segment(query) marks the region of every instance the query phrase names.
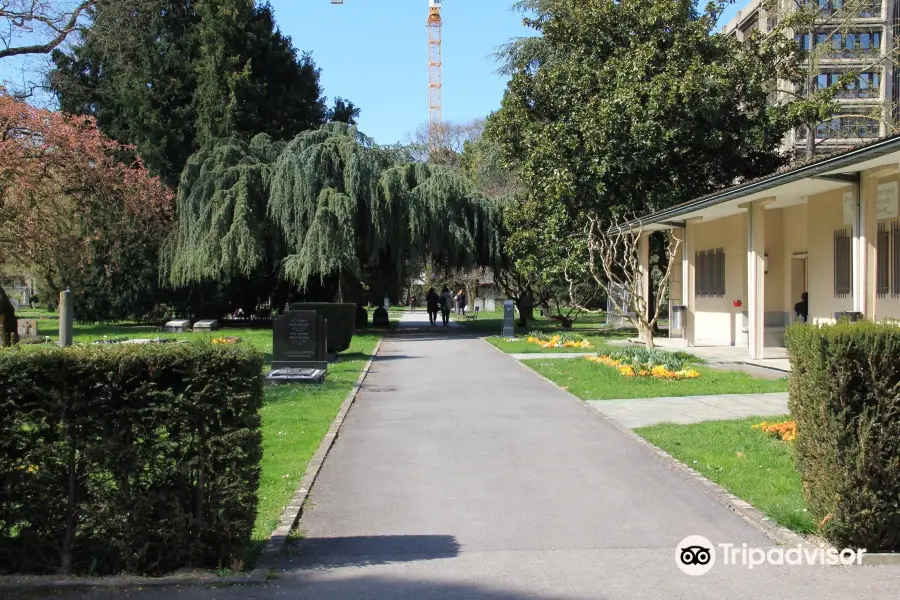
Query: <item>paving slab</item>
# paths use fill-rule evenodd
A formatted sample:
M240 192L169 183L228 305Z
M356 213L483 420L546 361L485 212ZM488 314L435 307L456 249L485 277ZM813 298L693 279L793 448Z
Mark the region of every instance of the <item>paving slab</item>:
M787 393L771 393L769 394L742 394L656 398L635 400L629 399L593 401L587 403L601 414L616 420L625 427L633 429L667 422L687 424L713 420L726 420L756 416L773 416L787 413Z

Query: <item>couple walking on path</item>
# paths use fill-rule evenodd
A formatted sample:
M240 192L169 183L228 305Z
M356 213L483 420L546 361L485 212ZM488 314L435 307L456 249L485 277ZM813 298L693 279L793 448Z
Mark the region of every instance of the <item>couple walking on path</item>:
M426 305L430 323L432 327L436 325L437 317L439 310L441 313L443 326L448 326L451 307L453 300L452 294L446 286L445 286L440 294L437 294L434 288L430 289L426 297Z

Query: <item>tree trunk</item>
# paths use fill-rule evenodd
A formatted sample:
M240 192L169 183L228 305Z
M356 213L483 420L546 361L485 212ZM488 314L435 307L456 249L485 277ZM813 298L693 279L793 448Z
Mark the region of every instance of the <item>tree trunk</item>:
M642 321L638 321L638 332L641 340L649 350L655 347L655 343L654 339L653 330L648 324Z
M13 306L2 286L0 286L0 347L6 347L18 343L17 320Z
M516 302L516 306L519 312L519 325L522 327L527 327L529 320L533 321L534 317L534 306L533 295L531 291L526 291L521 294Z

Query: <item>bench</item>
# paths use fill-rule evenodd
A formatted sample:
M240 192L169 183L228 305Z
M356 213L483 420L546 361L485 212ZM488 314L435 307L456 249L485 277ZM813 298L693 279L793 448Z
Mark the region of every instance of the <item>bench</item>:
M480 307L476 306L473 313L464 315L464 318L468 321L475 321L477 318L479 312L479 308Z

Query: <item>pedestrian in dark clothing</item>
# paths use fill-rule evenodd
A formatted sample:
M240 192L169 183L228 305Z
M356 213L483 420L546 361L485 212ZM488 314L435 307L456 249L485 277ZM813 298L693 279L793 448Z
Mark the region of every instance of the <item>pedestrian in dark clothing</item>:
M445 285L440 295L440 305L441 309L443 326L448 326L450 313L452 309L453 297L449 290Z
M439 296L433 288L430 288L426 296L426 306L431 326L434 327L436 323L440 300Z
M794 310L796 315L801 318L804 323L808 321L808 292L803 292L801 296L801 301L794 305Z

